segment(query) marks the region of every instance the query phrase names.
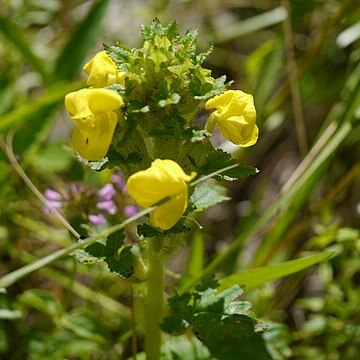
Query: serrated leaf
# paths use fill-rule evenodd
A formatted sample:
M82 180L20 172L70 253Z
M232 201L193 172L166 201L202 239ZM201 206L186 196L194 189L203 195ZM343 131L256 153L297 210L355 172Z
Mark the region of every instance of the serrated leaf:
M156 35L160 36L164 34L165 30L160 21L158 18L155 18L149 26L145 25L142 25L141 28L141 33L144 40L149 40L153 39Z
M247 288L251 288L256 287L270 281L272 281L286 276L305 269L329 258L335 253L331 252L322 253L282 263L248 270L235 274L231 275L219 280L220 285L219 292L235 285L244 286Z
M165 34L170 40L178 38L180 34L179 31L179 27L177 22L176 21L172 21L165 29Z
M250 315L248 311L251 307L250 303L237 301L237 298L242 294L242 290L239 286L235 286L222 293L218 293L216 288L208 288L203 291L195 290L195 291L173 296L169 301L169 305L175 315L166 317L161 327L165 332L173 334L180 333L191 326L196 336L200 340L207 346L214 357L221 360L244 359L265 360L270 359L263 339L261 333L257 331L258 324L257 320Z
M208 208L225 201L230 200L230 198L225 195L226 191L226 188L219 184L214 183L212 184L202 184L196 187L193 193L190 198L190 202L194 208L194 212L202 211Z
M153 227L148 224L145 223L143 224L138 225L137 230L138 235L142 238L160 237L161 236L165 237L170 235L173 234L185 233L190 231L191 229L188 227L184 225L177 224L171 228L167 230L163 231L157 229Z
M194 318L193 325L195 334L209 349L211 353L216 359L223 360L236 360L240 359L263 360L269 360L271 359L267 351L263 340L260 333L255 332L256 320L246 315L236 314L230 316L226 316L216 313L207 312L198 314Z
M123 229L120 230L113 233L107 238L106 242L106 246L108 253L108 255L115 254L116 254L118 250L123 244L125 238L125 234Z
M106 240L98 241L88 246L84 249L87 253L93 257L98 258L111 257L115 257L117 254L117 252L123 244L123 241L125 236L123 230L120 230L110 235Z
M220 170L229 166L237 164L236 160L232 158L231 154L228 153L220 149L213 151L209 154L205 163L200 169L200 170L203 175L207 175ZM225 180L244 179L251 175L257 174L257 170L253 167L248 165L239 165L231 169L225 171L215 176L216 180Z
M215 82L207 92L201 95L198 95L194 97L197 100L202 100L204 101L214 97L223 93L228 89L232 82L226 83L225 84L226 79L225 75L216 79Z
M106 262L110 270L111 271L116 273L124 278L128 278L132 276L134 272L134 255L131 250L132 246L126 246L117 257L109 257L105 258L105 262Z
M106 246L103 244L99 242L96 242L88 246L84 249L88 254L95 258L102 258L106 256L107 255Z
M180 335L186 332L186 331L189 327L190 326L188 322L181 317L175 317L177 316L172 317L166 317L161 325L161 329L168 334L173 335Z

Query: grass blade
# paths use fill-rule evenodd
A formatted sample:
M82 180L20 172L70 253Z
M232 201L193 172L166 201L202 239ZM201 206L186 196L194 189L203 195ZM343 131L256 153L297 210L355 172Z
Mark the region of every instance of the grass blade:
M15 23L10 20L10 19L0 15L0 30L3 34L22 54L25 59L33 68L35 70L40 74L45 82L48 83L50 82L51 78L44 61L35 55L30 46L23 35L22 31L18 27Z
M63 49L57 60L54 68L54 72L58 77L60 79L66 79L70 80L74 78L83 64L89 50L93 45L96 39L99 35L100 26L109 2L108 0L103 0L95 3L83 21L78 26L73 35Z
M235 285L244 286L248 289L256 287L270 281L273 281L305 269L318 263L326 260L334 254L333 252L324 252L319 254L309 256L298 259L285 262L278 264L262 267L251 269L227 276L219 281L220 284L219 293Z
M18 125L31 119L36 118L36 116L46 108L50 106L53 106L63 101L65 95L70 92L77 90L85 86L84 82L78 82L70 84L66 83L59 83L51 88L47 93L35 101L30 101L26 104L0 117L0 131L5 130L13 126Z
M213 273L232 256L261 228L266 224L281 210L281 214L285 213L299 192L307 182L311 182L312 176L317 176L320 168L323 172L327 166L324 166L329 159L336 151L340 145L350 133L355 124L354 119L358 120L356 116L356 111L360 103L360 81L354 81L360 78L360 66L358 66L349 77L347 87L350 92L341 105L344 110L336 122L332 122L313 147L308 155L298 167L296 171L297 177L293 179L285 191L281 193L276 201L264 212L262 216L250 223L234 241L222 252L187 286L185 290L192 287L203 278ZM337 103L334 107L338 107Z

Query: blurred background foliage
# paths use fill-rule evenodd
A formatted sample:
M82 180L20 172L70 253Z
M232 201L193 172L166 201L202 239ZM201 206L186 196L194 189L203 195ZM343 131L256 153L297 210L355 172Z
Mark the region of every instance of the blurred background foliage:
M234 87L254 94L261 136L256 146L240 150L218 140L220 145L239 159L257 167L261 172L245 181L229 185L231 201L213 208L198 220L204 226L203 235L188 239L188 246L170 260L169 268L176 272L183 271L189 251L192 255L187 267L208 274L218 271L228 274L244 269L292 259L312 251L327 249L336 250L336 256L316 268L245 292L245 298L252 301L255 314L263 321L277 324L266 334L274 359L304 359L355 360L360 358L360 294L358 290L360 281L360 165L359 161L360 147L360 6L358 0L221 0L92 1L88 0L1 0L0 5L0 129L3 149L6 136L14 134L13 149L21 166L37 188L42 192L49 188L59 191L74 183L81 183L90 188L99 188L110 180L110 172L96 173L79 163L69 145L72 123L63 110L64 94L84 86L83 64L102 48L102 43L112 44L116 40L131 46L139 46L139 26L158 16L164 24L175 19L184 31L189 27L199 29L199 48L203 50L213 43L214 49L206 63L216 77L225 74L234 81ZM72 258L65 258L32 274L0 293L0 359L117 359L131 357L131 319L132 293L123 280L106 271L104 266L78 263ZM4 152L0 152L0 276L70 243L68 233L58 222L43 211L43 206L24 183ZM166 346L183 359L208 359L208 352L198 344L189 344L185 337L175 341L169 337ZM70 220L74 222L87 211L86 200L71 204ZM108 219L108 224L119 222L122 215ZM118 199L119 206L125 206L124 199ZM139 338L137 347L143 348Z

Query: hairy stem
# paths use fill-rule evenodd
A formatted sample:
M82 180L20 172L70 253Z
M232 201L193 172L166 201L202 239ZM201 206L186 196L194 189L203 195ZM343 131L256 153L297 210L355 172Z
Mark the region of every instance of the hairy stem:
M162 319L163 297L163 260L161 255L162 243L162 239L158 238L150 238L148 245L148 264L147 287L146 319L146 329L145 340L146 360L156 360L160 359L161 347L161 330L159 326Z

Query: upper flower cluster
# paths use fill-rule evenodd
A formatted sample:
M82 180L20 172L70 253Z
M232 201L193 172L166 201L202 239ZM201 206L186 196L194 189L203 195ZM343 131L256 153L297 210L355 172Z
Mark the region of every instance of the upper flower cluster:
M164 230L171 228L183 214L187 206L188 193L186 184L197 174L206 174L207 169L214 168L206 162L216 152L208 138L216 125L225 138L237 145L247 147L256 143L259 131L256 125L256 112L252 96L239 90L227 90L230 84L225 83L225 77L213 78L210 70L202 68L202 64L208 53L198 54L196 50L196 32L188 31L182 38L175 22L164 28L157 19L151 25L142 27L143 45L140 49L131 49L123 45L105 46L105 50L98 53L83 67L88 76L87 83L89 87L69 94L65 97L65 105L76 127L72 136L73 147L84 158L91 161L99 160L108 155L108 166L118 166L128 180L127 184L129 193L140 206L147 207L165 198L171 198L168 202L157 208L150 216L150 223ZM200 107L212 110L204 130L192 124Z

